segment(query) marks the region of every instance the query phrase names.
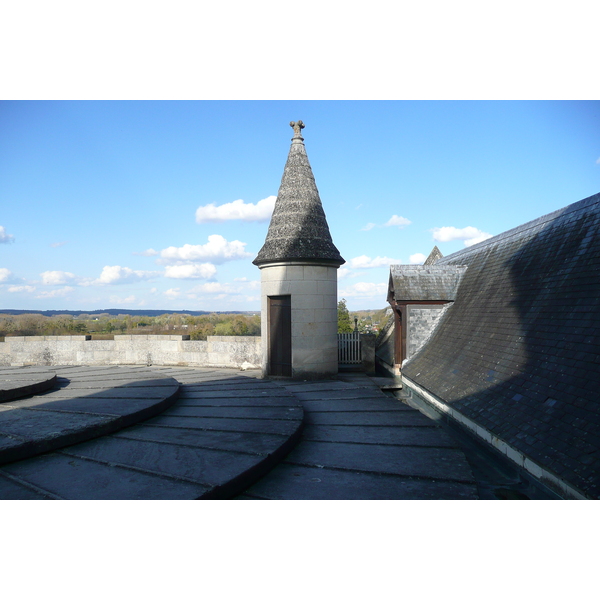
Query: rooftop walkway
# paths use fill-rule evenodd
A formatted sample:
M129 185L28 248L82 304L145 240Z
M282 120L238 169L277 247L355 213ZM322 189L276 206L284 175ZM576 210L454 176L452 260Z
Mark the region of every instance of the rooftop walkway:
M194 499L199 498L288 499L477 499L477 489L471 468L450 435L418 411L383 393L372 379L360 374L341 375L339 380L312 382L260 379L256 371L242 373L236 370L156 367L77 367L29 368L32 380L49 380L56 373L56 386L51 390L0 403L0 499ZM22 377L28 368L0 368L0 380Z
M239 499L478 499L477 488L470 466L453 438L436 424L418 411L383 393L375 381L361 373L340 374L338 380L311 382L278 381L279 385L292 393L302 403L305 414L305 424L299 444L270 473L248 489Z
M25 368L3 369L0 375L0 403L11 401L25 396L46 391L53 388L57 382L55 374L48 372L48 369L36 367L27 367Z

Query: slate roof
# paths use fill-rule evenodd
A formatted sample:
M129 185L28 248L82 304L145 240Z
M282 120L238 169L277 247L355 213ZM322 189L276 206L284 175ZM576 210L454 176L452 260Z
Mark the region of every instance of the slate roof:
M600 193L439 260L435 266L468 265L452 306L448 309L428 342L403 368L404 374L591 498L600 496Z
M323 262L338 266L345 262L333 243L314 177L309 163L300 130L297 126L295 131L265 242L253 263L258 266L273 262L290 261L307 261Z
M441 267L438 263L434 266L402 265L390 265L389 293L388 302L393 298L398 302L404 301L451 301L455 299L459 284L466 270L465 266L446 265Z
M443 256L436 244L432 250L427 258L424 263L424 266L428 266L433 265L439 261Z

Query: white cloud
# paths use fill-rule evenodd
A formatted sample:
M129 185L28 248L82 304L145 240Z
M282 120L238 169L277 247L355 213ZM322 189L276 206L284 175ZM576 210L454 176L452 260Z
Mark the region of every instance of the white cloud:
M12 286L8 288L8 291L12 293L26 292L31 293L35 291L37 287L28 285L24 285L22 286Z
M388 288L387 283L378 283L358 282L360 283L353 284L338 292L338 297L342 297L347 298L352 297L369 298L373 298L379 301L383 304L386 300Z
M344 267L340 267L337 272L337 276L338 280L343 279L349 279L358 277L361 274L358 272L356 272L351 269Z
M387 227L395 226L401 228L411 224L411 221L401 216L394 215L382 226Z
M114 305L121 304L127 304L131 305L131 304L135 303L136 299L135 295L131 295L124 298L115 295L111 295L109 299L110 303Z
M163 294L172 299L176 298L181 295L180 288L172 288L168 290L164 292L165 293Z
M115 284L122 284L140 281L150 279L158 276L161 273L148 271L137 271L127 267L117 266L105 266L102 271L100 277L92 282L94 284L106 284L110 285Z
M187 264L169 265L165 267L165 277L173 279L208 279L214 276L217 271L215 266L211 263L193 264Z
M227 284L223 284L216 282L210 282L193 287L194 288L189 292L198 293L219 294L224 293L228 294L233 293L236 291L231 285Z
M233 281L239 284L236 289L238 289L243 286L250 289L259 289L261 284L260 280L249 280L246 276L241 278L234 278Z
M256 204L246 203L241 199L218 206L213 203L204 206L200 206L196 211L196 223L202 223L212 222L215 223L231 220L240 220L248 222L253 222L268 221L272 214L277 196L269 196Z
M409 260L410 264L423 264L427 258L424 254L420 253L416 253L412 255L410 255Z
M0 268L0 283L4 282L5 283L6 283L12 279L13 275L11 271L9 269L5 268Z
M600 166L600 157L596 160L596 164L599 164Z
M349 264L351 268L358 269L385 267L389 266L391 264L401 264L402 260L385 257L380 257L378 256L372 259L365 255L361 255L350 260Z
M394 227L403 228L412 223L411 221L402 216L394 215L386 222L382 225L378 225L374 223L368 223L360 230L364 231L368 231L376 227L380 228L383 227Z
M221 299L226 300L228 306L230 303L241 303L246 302L249 297L253 303L257 297L243 295L250 290L260 289L260 281L256 280L247 280L247 278L240 278L231 283L209 282L199 284L188 290L187 296L192 299L196 299L205 297L210 294L212 301Z
M61 242L58 242L52 243L51 242L50 247L55 248L61 247L67 244L67 242L65 241Z
M67 287L50 291L43 291L35 297L40 298L46 298L63 297L74 290L74 288L69 286L65 286Z
M160 252L161 257L160 264L171 262L208 261L218 264L231 260L246 259L253 255L245 251L246 243L236 240L230 242L220 235L216 234L208 236L208 242L203 245L194 245L186 244L181 247L171 247L164 249Z
M488 233L482 232L481 231L481 235L477 237L467 240L464 241L465 246L468 247L486 240L491 238L494 235Z
M7 233L4 226L0 226L0 243L9 243L14 241L14 236Z
M77 276L69 272L59 271L46 271L41 273L42 283L45 285L63 285L72 280Z
M142 256L156 256L160 253L159 252L151 248L141 252L134 252L131 254Z
M445 242L457 240L463 240L465 245L467 247L493 237L492 234L484 232L474 227L470 226L461 229L448 226L444 227L431 229L434 240L441 242Z

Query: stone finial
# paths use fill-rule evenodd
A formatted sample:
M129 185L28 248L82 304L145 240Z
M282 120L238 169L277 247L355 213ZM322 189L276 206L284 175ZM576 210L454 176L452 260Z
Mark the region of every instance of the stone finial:
M301 131L305 127L304 123L300 120L296 122L292 121L291 120L290 125L294 130L294 137L291 139L298 139L302 140L305 138L302 138Z

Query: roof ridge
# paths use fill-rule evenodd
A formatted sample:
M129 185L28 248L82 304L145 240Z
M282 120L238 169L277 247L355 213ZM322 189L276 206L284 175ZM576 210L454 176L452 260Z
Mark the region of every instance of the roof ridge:
M473 245L443 257L438 262L438 264L448 264L466 253L470 253L474 248L481 249L489 245L517 236L522 235L531 230L551 222L565 215L575 212L583 210L594 204L600 203L600 192L572 204L537 218Z

